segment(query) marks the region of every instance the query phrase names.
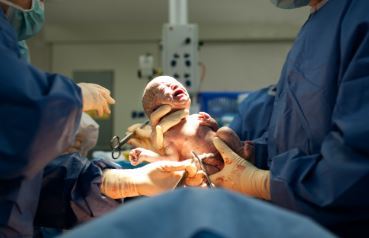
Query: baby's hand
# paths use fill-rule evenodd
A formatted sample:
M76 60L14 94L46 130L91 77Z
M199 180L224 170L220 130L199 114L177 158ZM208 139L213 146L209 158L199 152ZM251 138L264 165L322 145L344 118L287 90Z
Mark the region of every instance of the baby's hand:
M210 115L205 112L199 112L198 115L198 119L200 120L200 124L201 126L205 126L210 127L213 131L217 131L219 127L215 119L210 116Z
M130 162L133 166L135 166L145 161L148 162L152 162L158 160L158 159L160 156L160 155L150 150L149 150L142 148L136 148L132 150L131 150L129 154L129 158Z

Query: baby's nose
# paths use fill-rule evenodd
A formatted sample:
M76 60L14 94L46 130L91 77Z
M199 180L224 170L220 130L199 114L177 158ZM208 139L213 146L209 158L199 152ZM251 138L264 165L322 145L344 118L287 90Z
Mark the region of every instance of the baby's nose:
M176 84L170 86L172 90L176 90L178 87L178 85L174 85Z

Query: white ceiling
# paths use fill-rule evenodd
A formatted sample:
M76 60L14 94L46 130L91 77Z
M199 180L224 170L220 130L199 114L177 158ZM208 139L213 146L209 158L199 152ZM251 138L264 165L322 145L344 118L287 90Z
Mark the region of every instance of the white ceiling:
M55 24L119 24L139 25L146 24L161 24L168 21L168 0L46 0L46 14L48 23ZM189 0L189 21L200 24L220 24L224 25L229 24L269 23L278 24L302 24L306 18L308 10L307 8L294 10L282 10L275 7L270 3L270 0Z

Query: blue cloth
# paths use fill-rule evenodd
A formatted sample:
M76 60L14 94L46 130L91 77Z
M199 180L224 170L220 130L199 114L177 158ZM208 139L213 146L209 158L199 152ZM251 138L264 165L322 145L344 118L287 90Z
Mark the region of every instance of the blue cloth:
M260 237L321 237L335 237L307 218L284 210L255 199L248 198L242 195L219 189L210 190L198 189L180 189L175 191L151 198L143 198L133 201L105 216L90 223L77 228L64 236L66 238L77 238L84 237L95 238L108 237L112 238L133 237L140 237L161 238L165 237L188 238L195 238L204 237L215 238Z
M0 97L1 104L0 111L1 122L0 127L0 156L1 160L0 173L0 179L13 179L21 177L32 177L39 173L47 163L61 153L74 139L75 132L79 125L82 105L80 88L69 79L60 75L44 73L31 66L19 57L18 45L14 31L1 13L0 20L0 69L1 78Z
M33 217L36 211L42 177L42 170L49 161L56 156L73 141L74 134L79 122L81 110L81 99L80 90L70 80L57 75L45 74L32 67L19 57L18 47L15 32L8 22L2 11L0 11L0 99L1 103L0 108L0 212L0 236L31 236L33 229Z
M238 114L234 118L229 127L239 136L242 141L249 140L253 140L263 136L265 132L267 132L272 111L274 102L275 92L275 87L276 86L272 85L250 93L240 104L238 110Z
M38 214L46 211L40 211L42 205L38 207L38 201L46 196L40 192L43 185L49 184L45 178L50 175L48 170L43 173L44 167L67 147L74 142L75 133L78 127L81 114L82 102L80 89L69 79L57 74L48 74L40 71L30 65L20 57L15 31L9 24L2 11L0 11L0 114L1 121L0 126L0 237L32 237L34 217L38 208ZM49 209L62 213L72 207L73 213L69 219L79 222L95 215L100 215L104 209L109 210L114 203L103 198L97 188L101 173L101 166L95 163L89 164L74 157L74 161L64 165L56 165L61 172L55 176L64 181L65 187L61 187L59 193L68 193L63 195L63 199L69 199L68 207L62 207L68 203L58 202L58 198L49 193L49 197L54 199L56 206ZM63 178L63 169L68 176ZM65 189L71 186L72 190ZM48 217L49 221L55 218Z
M111 169L120 168L120 166L107 160L96 160L90 161L85 158L80 157L79 153L73 153L60 156L47 165L44 171L44 175L37 213L35 219L35 224L47 227L69 229L76 225L102 215L112 209L117 207L121 202L121 200L114 200L104 196L100 192L101 177L102 171L107 168Z
M357 237L361 235L367 235L367 227L369 223L369 128L367 120L369 113L369 0L330 0L318 11L311 15L300 31L283 68L277 88L273 111L268 131L268 157L271 174L271 196L273 203L309 216L341 236ZM266 158L255 158L262 161Z
M238 113L229 126L240 137L241 141L252 141L255 149L255 156L251 158L251 162L261 169L268 169L268 162L267 133L272 112L274 103L275 92L276 86L272 85L251 93L240 103ZM257 160L252 160L255 158L260 158Z

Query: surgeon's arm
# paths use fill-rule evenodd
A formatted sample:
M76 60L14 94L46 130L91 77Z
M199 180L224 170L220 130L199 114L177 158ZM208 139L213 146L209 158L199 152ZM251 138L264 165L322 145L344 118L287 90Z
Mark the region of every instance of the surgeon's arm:
M102 215L121 204L121 199L115 200L103 195L100 191L101 178L103 171L107 169L120 168L118 165L106 160L100 160L90 161L82 157L77 153L63 155L54 160L45 168L37 214L35 220L35 224L40 226L61 228L66 229L70 228L80 223Z
M0 22L1 29L0 34L0 102L0 172L1 194L0 205L1 209L0 230L1 236L27 237L32 236L33 226L32 222L36 208L42 175L42 171L48 162L52 160L68 147L74 139L75 133L78 127L81 114L82 104L81 91L72 80L57 74L49 74L41 71L30 65L20 58L16 49L16 41L14 33L2 15Z
M132 197L141 195L148 196L153 196L176 188L185 173L187 178L194 178L196 181L197 172L197 168L195 164L192 160L187 160L183 161L157 161L136 169L109 169L104 171L100 188L102 193L112 198L119 198Z
M275 96L275 86L272 85L253 92L252 92L240 103L237 114L229 126L240 138L243 141L252 141L255 148L255 156L250 161L259 168L266 169L268 168L268 160L267 162L268 155L267 142L268 134L267 132L272 113Z
M273 91L276 86L272 85L250 93L240 104L238 109L238 113L230 124L229 127L239 136L242 141L249 140L253 140L262 136L268 128L273 108L274 98L275 98L274 91Z
M271 166L271 197L273 202L282 206L307 214L328 227L334 225L336 230L349 228L352 233L363 234L363 229L369 221L369 194L368 190L369 180L369 129L367 120L369 113L369 38L367 11L362 5L368 6L367 1L356 1L348 12L342 26L341 50L342 48L341 70L338 76L336 101L333 109L331 130L327 134L321 145L320 153L307 155L297 149L288 151L273 158Z
M36 225L48 227L66 228L70 228L78 224L100 216L115 208L122 202L121 199L127 197L132 197L141 195L152 196L175 188L186 170L189 178L197 176L197 170L196 165L189 160L180 162L174 161L163 161L155 162L140 168L134 169L122 169L116 164L106 160L102 160L88 161L87 159L80 157L78 153L61 156L54 160L45 168L42 188L35 223Z
M1 120L0 127L0 154L2 159L0 169L0 179L15 179L21 177L32 177L41 171L51 159L55 158L71 144L74 140L74 136L79 124L81 114L82 104L81 92L78 86L71 80L61 75L44 73L33 67L22 60L16 57L14 53L5 52L4 48L0 46L0 51L1 71L0 80L1 84L0 91L2 105L0 109Z

